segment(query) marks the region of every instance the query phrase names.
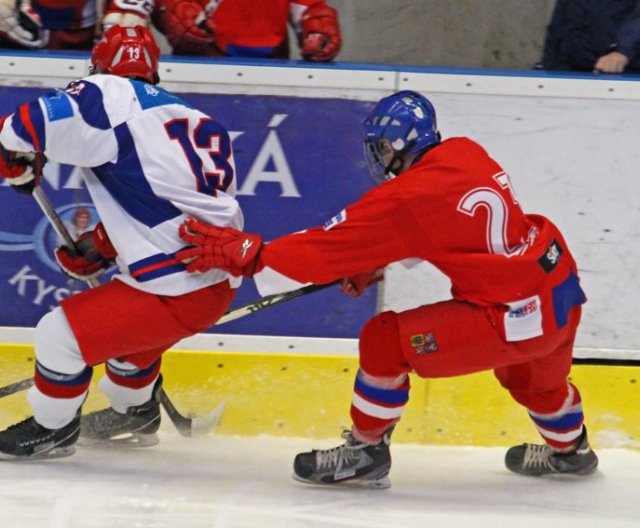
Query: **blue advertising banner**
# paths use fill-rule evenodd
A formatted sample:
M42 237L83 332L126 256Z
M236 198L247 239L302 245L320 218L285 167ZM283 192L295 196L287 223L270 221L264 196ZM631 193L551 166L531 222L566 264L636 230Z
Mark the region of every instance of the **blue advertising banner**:
M372 185L361 150L361 124L372 103L346 100L285 97L184 94L183 98L224 124L232 136L238 175L238 197L245 215L247 231L261 233L267 241L287 233L322 224L360 196ZM60 242L31 197L17 194L3 181L0 190L0 296L2 303L0 326L34 326L45 313L66 297L86 288L83 283L69 279L58 270L52 251ZM336 286L211 329L212 332L239 334L357 338L361 326L374 314L376 301L375 288L356 300L342 295ZM79 173L74 168L50 162L45 166L43 188L72 233L90 228L99 220ZM0 116L13 112L18 105L43 95L46 90L32 88L0 87ZM259 298L251 280L246 280L240 289L233 306L238 306Z

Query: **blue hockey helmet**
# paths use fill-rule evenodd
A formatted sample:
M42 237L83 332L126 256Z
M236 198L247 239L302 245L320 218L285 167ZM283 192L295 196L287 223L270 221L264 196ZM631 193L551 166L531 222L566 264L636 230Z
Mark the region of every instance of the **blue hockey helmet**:
M367 117L363 124L365 137L364 142L365 155L373 178L379 183L394 178L403 170L404 162L407 157L418 154L439 143L440 139L434 107L427 98L416 92L405 90L381 99Z

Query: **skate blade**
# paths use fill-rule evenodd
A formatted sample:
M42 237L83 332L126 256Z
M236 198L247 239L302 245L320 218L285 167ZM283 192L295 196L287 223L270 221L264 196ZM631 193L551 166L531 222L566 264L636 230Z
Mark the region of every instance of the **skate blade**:
M78 441L78 445L85 447L94 447L122 449L150 447L159 444L159 436L155 433L148 434L134 433L128 433L122 435L110 438L91 438L81 436Z
M60 447L54 447L50 449L27 456L16 456L4 453L0 453L0 460L9 461L34 461L50 459L61 458L73 455L75 452L75 444L70 446Z
M375 480L359 479L346 479L342 481L332 482L314 481L305 479L299 476L294 473L292 476L294 480L310 485L327 488L328 487L359 489L389 489L391 486L391 482L388 476L384 476Z

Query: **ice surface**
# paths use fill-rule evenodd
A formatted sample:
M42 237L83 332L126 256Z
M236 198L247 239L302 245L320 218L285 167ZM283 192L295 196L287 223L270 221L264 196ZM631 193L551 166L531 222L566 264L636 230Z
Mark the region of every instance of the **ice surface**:
M0 462L0 527L23 528L299 528L339 527L388 528L477 528L518 527L606 528L640 527L640 451L613 449L600 451L600 471L591 477L578 479L535 479L510 474L503 466L504 449L393 445L392 489L386 490L339 489L308 486L291 480L292 459L298 451L330 447L340 442L268 437L236 437L211 434L203 438L183 438L163 424L160 445L150 448L122 450L80 447L72 457L38 462Z

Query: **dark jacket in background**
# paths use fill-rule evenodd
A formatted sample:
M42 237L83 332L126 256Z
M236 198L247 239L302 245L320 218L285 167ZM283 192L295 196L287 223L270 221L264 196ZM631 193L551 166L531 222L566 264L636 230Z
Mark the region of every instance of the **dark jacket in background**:
M598 58L614 50L624 54L630 61L624 72L640 72L640 0L558 0L548 27L541 64L542 68L551 70L592 71Z

